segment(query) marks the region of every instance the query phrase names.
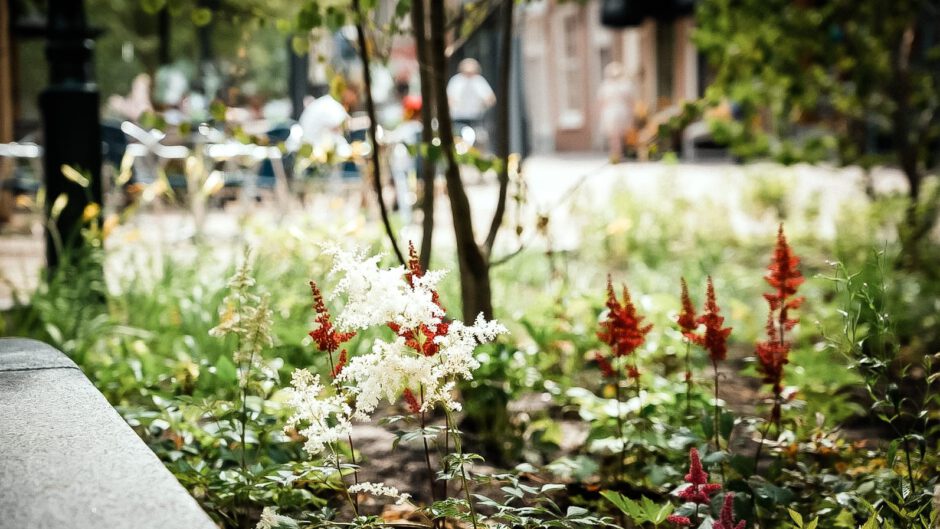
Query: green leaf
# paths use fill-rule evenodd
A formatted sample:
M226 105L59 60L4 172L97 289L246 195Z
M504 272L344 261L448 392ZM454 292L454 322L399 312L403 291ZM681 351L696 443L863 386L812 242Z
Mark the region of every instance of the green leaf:
M216 362L216 376L223 381L233 383L237 381L237 371L236 367L232 361L228 356L222 355Z
M443 152L441 146L432 144L426 146L426 155L429 161L433 163L438 161L442 158Z
M804 525L802 515L791 508L787 508L788 512L791 517L798 527L802 529Z
M818 517L816 517L807 525L805 529L816 529L818 522Z
M860 529L878 529L877 520L877 514L872 514L866 522Z
M191 14L191 18L194 24L198 27L202 27L208 25L212 20L212 11L207 8L201 7L193 10Z
M71 166L63 163L60 168L63 175L69 180L84 188L90 187L90 180L86 176Z
M720 415L719 425L721 437L725 439L729 439L734 426L735 420L735 415L729 412L725 412Z
M749 482L758 500L765 506L782 505L788 504L793 498L793 493L787 489L776 486L756 477Z
M151 14L155 14L161 10L166 4L166 0L141 0L140 4L142 8L146 13Z
M221 122L225 122L226 105L218 100L214 100L210 105L210 114L215 121Z
M584 516L590 512L586 509L581 507L575 506L569 506L566 512L566 517L571 518L571 517Z
M708 413L704 413L701 418L700 423L703 430L703 436L707 439L712 438L714 434L714 423L713 416Z
M744 478L750 478L754 473L754 458L741 455L735 455L730 458L730 464L733 469Z
M294 53L299 56L303 56L309 52L309 43L308 39L306 35L294 35L291 40L291 46Z
M625 514L629 515L632 518L636 518L640 510L638 506L633 501L617 492L608 490L604 490L599 494L612 503Z
M674 511L674 507L671 503L667 503L662 505L656 513L654 518L651 520L654 525L658 525L665 521L672 513Z
M401 18L405 17L409 12L411 8L411 0L399 0L396 6L396 17Z

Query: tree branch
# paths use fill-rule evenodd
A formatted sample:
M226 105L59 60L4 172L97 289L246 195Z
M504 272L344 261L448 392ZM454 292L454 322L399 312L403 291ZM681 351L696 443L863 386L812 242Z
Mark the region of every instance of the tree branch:
M369 56L363 21L363 16L360 5L360 0L352 0L352 5L356 18L357 38L360 58L363 64L363 70L364 90L366 98L366 107L369 120L368 134L372 147L373 185L385 230L397 258L401 264L405 265L406 261L398 245L396 237L392 228L382 191L381 172L380 146L377 140L377 116L371 88L372 88Z
M449 110L444 77L447 71L447 62L445 54L445 38L444 34L445 20L443 2L435 0L430 2L430 52L434 77L434 89L441 147L447 163L445 176L457 246L458 262L461 275L461 292L464 305L463 310L465 318L471 320L481 313L487 318L492 318L492 307L489 288L488 265L480 247L476 243L473 230L470 203L462 182L454 147L453 125Z
M484 251L488 260L490 259L497 234L501 226L505 212L509 177L508 172L508 166L510 150L510 123L509 119L510 103L512 44L512 32L515 0L504 0L501 9L501 32L499 74L496 105L497 121L497 134L496 155L502 162L498 171L499 193L495 210L484 245Z
M434 109L434 94L428 46L427 24L425 5L425 0L412 0L411 18L416 46L417 61L419 66L419 75L421 98L422 146L426 148L430 146L433 139L432 120ZM434 212L436 163L432 163L429 151L422 154L419 148L421 177L423 182L422 215L422 238L419 255L419 260L423 269L428 270L430 265L434 224Z

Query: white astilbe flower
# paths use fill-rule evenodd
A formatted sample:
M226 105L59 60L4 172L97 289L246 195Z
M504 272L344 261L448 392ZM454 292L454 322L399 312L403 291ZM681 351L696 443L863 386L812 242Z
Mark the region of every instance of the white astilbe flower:
M472 326L468 326L462 322L456 320L450 324L447 335L434 338L440 349L435 358L441 362L443 371L450 376L458 376L468 380L472 378L472 371L480 366L473 354L477 346L494 340L499 335L508 332L503 325L495 321L486 321L480 313Z
M352 428L350 420L352 410L341 395L323 396L324 387L321 383L319 375L314 375L305 369L296 369L292 376L292 387L288 389L290 405L295 412L287 423L286 429L301 427L297 432L307 438L304 448L311 455L319 455L329 444L346 439L351 434Z
M355 396L356 420L367 421L382 399L392 404L409 385L433 380L432 368L434 363L431 358L418 355L405 345L405 339L398 337L394 342L387 342L376 338L370 353L353 357L337 378L341 382L348 382L350 390Z
M472 327L459 322L451 322L447 334L435 339L441 348L435 356L424 356L406 345L403 337L389 343L377 338L370 353L353 357L337 379L348 383L355 398L356 419L365 421L383 399L393 404L405 389L423 387L424 395L421 411L426 411L439 404L453 411L460 410L460 403L453 399L454 379L472 380L472 371L480 366L473 353L476 346L492 340L499 334L506 332L504 326L492 321L486 321L480 316Z
M335 245L324 246L324 251L334 259L331 275L338 276L339 280L332 291L331 299L345 295L345 304L342 311L336 316L337 327L343 331L359 330L391 322L405 329L413 329L422 324L434 329L445 313L434 301L434 289L443 276L443 272L430 272L419 278L415 278L413 288L406 280L404 267L379 268L380 256L366 257L362 250L346 251Z
M365 493L374 496L381 496L396 498L396 504L399 505L409 502L411 497L410 494L402 493L395 487L387 486L383 483L362 482L357 484L351 485L348 489L349 494Z

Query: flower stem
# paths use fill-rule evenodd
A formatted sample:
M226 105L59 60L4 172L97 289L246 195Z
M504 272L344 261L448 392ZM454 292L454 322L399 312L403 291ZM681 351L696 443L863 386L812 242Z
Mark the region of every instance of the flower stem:
M754 467L754 473L757 474L758 467L761 455L763 445L764 445L766 437L769 432L772 422L768 421L767 425L761 433L761 437L755 454Z
M636 393L638 400L638 417L641 413L642 404L641 395L641 391L639 371L638 372L636 356L634 354L633 359L633 370L635 386Z
M905 455L907 471L908 471L908 477L911 493L915 493L916 489L916 485L914 479L913 469L911 461L909 442L908 435L901 435L902 443ZM894 404L895 417L901 417L901 411L896 401ZM900 431L896 428L892 421L891 426L900 436Z
M692 389L691 372L691 362L690 358L691 350L691 340L686 339L687 346L685 360L686 371L685 375L686 381L686 416L691 415L691 393Z
M342 488L349 502L353 509L357 518L359 515L359 509L358 500L351 495L345 481L345 479L342 473L339 457L334 447L331 443L329 446L332 453L335 465Z
M625 474L625 466L624 462L626 454L626 442L624 434L623 421L621 407L621 390L619 380L617 380L615 386L617 405L617 418L618 433L621 443L621 450L619 460L619 473L617 477L617 481L623 481Z
M428 474L428 479L431 504L437 502L435 488L433 467L432 469L430 455L430 451L425 430L426 426L426 412L422 410L420 414L420 420L424 450L425 461ZM425 396L423 384L420 387L420 394L422 407L424 406ZM440 523L436 520L432 520L432 525L435 527L440 527Z
M467 477L462 458L459 463L460 467L461 480L465 495L470 511L472 525L474 529L478 529L477 517L474 503L470 494ZM451 411L445 407L445 415L447 423L447 429L454 437L454 444L455 450L458 456L462 456L462 445L459 435L453 427L454 423L451 416Z
M715 393L714 412L714 429L715 445L716 451L720 451L720 415L721 409L719 403L719 374L717 366L717 360L713 360L714 378ZM722 484L726 482L725 477L724 464L719 462L719 468L722 480Z
M717 366L717 360L713 360L714 378L714 439L716 451L720 450L720 416L719 393L719 374Z
M358 464L356 460L355 453L355 449L352 438L351 433L347 434L348 443L350 448L350 452L351 462L354 468L353 469L354 482L358 485L359 483Z

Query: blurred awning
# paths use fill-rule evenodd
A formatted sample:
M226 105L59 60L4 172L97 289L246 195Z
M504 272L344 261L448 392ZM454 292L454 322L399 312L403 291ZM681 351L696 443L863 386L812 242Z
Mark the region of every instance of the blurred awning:
M641 25L646 18L653 18L657 20L671 20L679 17L693 14L696 0L602 0L601 9L601 21L602 25L613 28L635 27Z

